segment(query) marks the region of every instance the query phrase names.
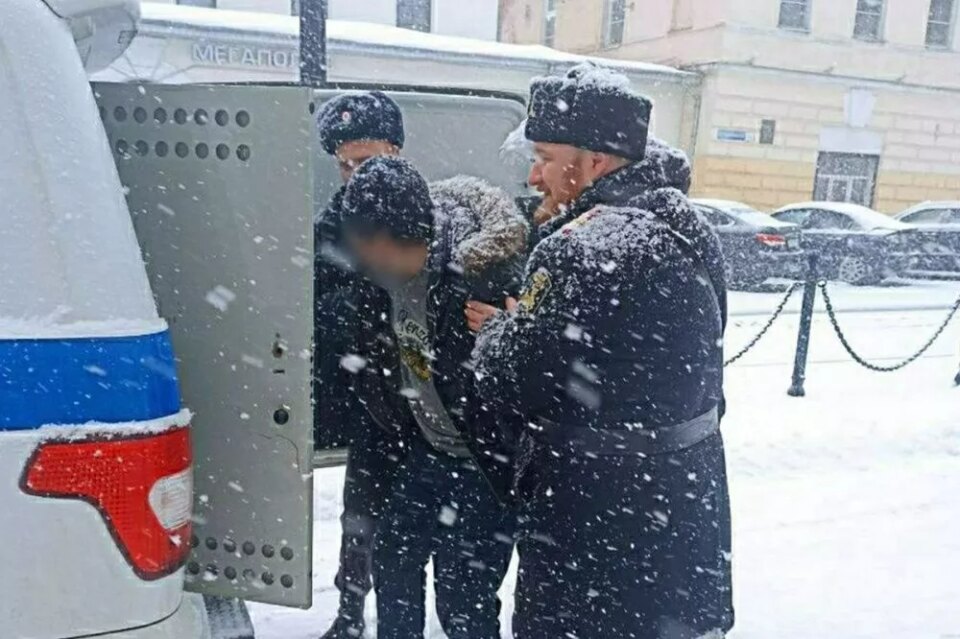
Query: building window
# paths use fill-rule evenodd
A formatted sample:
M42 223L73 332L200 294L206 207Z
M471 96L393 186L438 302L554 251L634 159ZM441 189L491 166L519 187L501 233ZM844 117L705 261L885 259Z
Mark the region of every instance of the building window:
M930 4L926 42L928 47L948 48L951 44L956 8L956 0L931 0Z
M776 135L776 127L777 123L776 120L768 119L763 119L761 122L761 127L760 132L759 143L765 145L770 145L774 144Z
M869 41L876 41L881 40L883 35L884 13L885 4L884 0L858 0L857 5L857 11L854 32L854 38Z
M209 8L217 8L217 0L176 0L176 4L188 6L204 7Z
M397 0L397 26L403 28L430 33L432 29L432 0Z
M780 7L779 27L781 28L794 30L809 31L810 25L810 6L811 0L781 0Z
M879 157L872 155L821 152L818 159L815 186L814 199L820 201L849 202L871 207L873 203L877 172L879 164Z
M291 0L291 15L295 16L299 16L301 11L301 0Z
M604 34L604 45L608 47L614 47L619 46L623 43L625 26L626 10L626 0L606 0L605 5Z
M557 14L557 4L558 0L545 0L544 27L544 44L549 47L554 47L556 36Z

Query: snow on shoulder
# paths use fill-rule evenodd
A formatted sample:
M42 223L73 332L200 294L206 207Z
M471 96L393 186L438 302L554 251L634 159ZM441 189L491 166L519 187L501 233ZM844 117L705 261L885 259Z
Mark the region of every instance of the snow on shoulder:
M650 212L624 207L598 206L564 226L556 233L542 242L538 249L562 253L565 258L587 270L598 270L608 275L618 269L638 268L649 259L658 261L673 244L665 225Z

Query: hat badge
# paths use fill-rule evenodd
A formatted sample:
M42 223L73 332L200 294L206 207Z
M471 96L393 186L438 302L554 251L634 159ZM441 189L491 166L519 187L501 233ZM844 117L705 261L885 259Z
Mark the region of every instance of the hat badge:
M343 111L341 115L341 118L343 122L347 124L351 123L353 116L351 112L349 111Z

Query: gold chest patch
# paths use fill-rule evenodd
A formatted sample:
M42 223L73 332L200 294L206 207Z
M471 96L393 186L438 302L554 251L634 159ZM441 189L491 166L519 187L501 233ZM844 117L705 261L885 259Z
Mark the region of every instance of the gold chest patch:
M529 314L535 313L540 307L552 288L552 281L548 271L542 267L530 276L518 300L518 306L521 312Z

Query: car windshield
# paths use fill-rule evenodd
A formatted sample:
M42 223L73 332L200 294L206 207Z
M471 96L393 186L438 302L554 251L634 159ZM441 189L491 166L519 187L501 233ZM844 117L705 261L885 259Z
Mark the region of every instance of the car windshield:
M778 220L770 215L754 209L746 207L728 209L730 214L744 222L757 226L776 226L785 225L786 223Z
M909 229L910 226L891 217L865 207L853 206L837 208L837 212L849 217L862 229L871 231L880 230L900 231Z

